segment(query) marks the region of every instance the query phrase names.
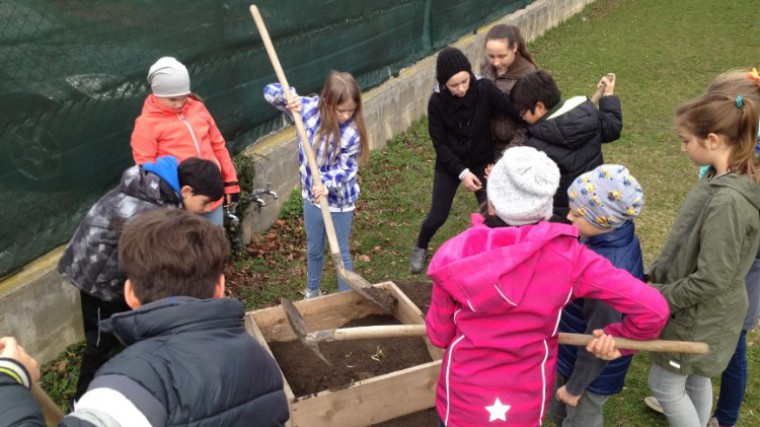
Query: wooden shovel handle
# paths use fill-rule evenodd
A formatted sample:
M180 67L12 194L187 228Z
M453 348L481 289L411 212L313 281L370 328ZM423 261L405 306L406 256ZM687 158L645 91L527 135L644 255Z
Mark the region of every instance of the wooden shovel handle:
M60 408L56 405L43 389L36 383L34 383L31 388L31 392L34 398L41 407L45 421L47 425L58 425L64 417L64 415Z
M317 343L322 342L341 341L395 337L405 337L424 336L426 333L426 328L424 324L415 324L413 325L385 325L347 328L333 329L317 331L307 335L307 340L312 341Z
M394 337L423 336L426 332L426 327L423 323L414 325L387 325L349 328L332 329L314 332L307 335L306 340L316 343L323 342ZM615 341L617 349L637 350L653 352L683 353L694 354L704 354L709 351L709 347L706 343L694 342L658 340L640 341L616 337ZM593 335L568 333L559 333L559 344L585 346L593 339Z
M636 350L655 352L677 353L700 354L705 354L710 350L707 344L699 342L656 340L640 341L617 337L614 338L617 349ZM560 344L586 346L593 338L593 336L584 334L560 333L559 338Z
M592 103L597 104L603 95L606 88L606 84L602 83L597 89L590 99Z
M290 98L291 90L261 14L256 5L251 5L249 9L262 40L278 80L283 89L286 99ZM292 111L291 113L293 117L298 135L305 154L312 177L316 183L322 183L320 172L315 160L315 156L305 130L300 112ZM340 264L335 266L340 272L345 269L342 260L333 223L331 217L326 197L320 197L320 206L330 249L332 255L333 261Z
M338 274L348 286L361 295L376 304L388 313L392 313L397 302L387 290L373 287L369 282L357 273L347 270L343 261L330 211L326 197L321 197L319 203L332 260ZM263 42L271 63L284 92L286 98L290 98L291 91L283 70L262 17L256 5L251 5L249 9ZM294 111L292 114L300 141L308 163L311 174L315 182L321 185L322 181L319 169L316 163L315 156L305 130L300 112Z

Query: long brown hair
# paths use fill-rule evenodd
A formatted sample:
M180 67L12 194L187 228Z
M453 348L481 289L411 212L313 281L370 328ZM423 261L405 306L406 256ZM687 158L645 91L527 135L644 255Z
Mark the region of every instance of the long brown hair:
M361 91L352 74L345 72L332 71L325 82L320 96L319 109L321 124L315 135L315 143L328 144L332 136L334 142L332 153L324 153L332 161L336 160L340 152L340 135L339 124L336 112L337 106L351 99L356 105L356 109L351 119L356 125L359 136L360 144L359 163L364 165L369 155L369 144L363 117Z
M485 43L491 40L507 40L507 46L510 50L517 44L517 52L537 68L539 67L532 54L527 48L524 40L519 29L515 26L503 24L497 24L490 28L485 37Z
M758 126L758 113L757 104L747 97L729 95L724 93L709 92L701 96L685 103L677 109L675 122L676 126L701 139L706 139L710 133L723 136L727 145L731 147L728 170L736 173L750 176L760 182L757 171L759 166L754 158L754 150L757 142Z

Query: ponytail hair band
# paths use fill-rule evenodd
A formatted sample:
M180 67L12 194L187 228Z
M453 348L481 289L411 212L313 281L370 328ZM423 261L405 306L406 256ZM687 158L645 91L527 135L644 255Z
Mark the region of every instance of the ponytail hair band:
M753 80L759 84L760 84L760 73L758 73L758 71L754 66L751 70L751 71L748 72L747 77Z
M743 106L744 105L742 96L738 95L735 100L736 105L738 108L742 108Z

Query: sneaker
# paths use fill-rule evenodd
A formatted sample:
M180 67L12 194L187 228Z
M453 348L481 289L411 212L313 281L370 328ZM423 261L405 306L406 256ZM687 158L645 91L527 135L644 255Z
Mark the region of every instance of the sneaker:
M415 247L413 250L410 261L410 273L419 273L423 270L426 259L426 249Z
M304 299L308 299L317 297L322 296L322 294L321 289L318 288L313 290L308 288L307 287L304 291Z
M657 399L653 396L648 396L644 398L644 402L648 407L656 412L660 413L664 413L663 409Z

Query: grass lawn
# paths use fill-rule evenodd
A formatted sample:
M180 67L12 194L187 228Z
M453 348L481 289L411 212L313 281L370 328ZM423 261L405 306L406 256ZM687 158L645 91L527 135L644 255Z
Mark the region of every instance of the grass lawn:
M757 2L752 0L598 0L577 16L529 44L541 67L553 73L565 97L581 94L591 95L600 76L608 72L618 73L616 92L622 99L624 123L622 139L604 147L605 161L626 165L645 189L646 205L636 224L647 264L658 254L684 197L696 179L697 170L679 150L679 143L671 130L672 113L678 104L700 93L715 75L730 68L760 65L760 38L756 37ZM423 280L427 277L408 274L408 260L420 224L430 205L434 156L424 119L391 141L384 150L372 153L369 165L362 170L362 194L355 217L352 246L354 269L371 282ZM298 299L306 281L305 238L301 221L300 193L294 192L283 209L282 217L271 230L256 237L247 254L235 260L227 271L229 293L244 300L249 309L275 304L280 295ZM647 394L646 378L650 367L646 353L637 356L627 378L627 388L607 404L605 426L643 426L666 425L665 419L645 408L641 399ZM760 425L760 352L757 331L748 335L750 378L747 396L741 415L741 425ZM72 389L78 351L74 348L46 367L44 387L61 403ZM431 243L431 250L468 226L470 213L477 209L474 197L462 189L457 196L450 218ZM322 288L331 292L338 284L327 256Z

